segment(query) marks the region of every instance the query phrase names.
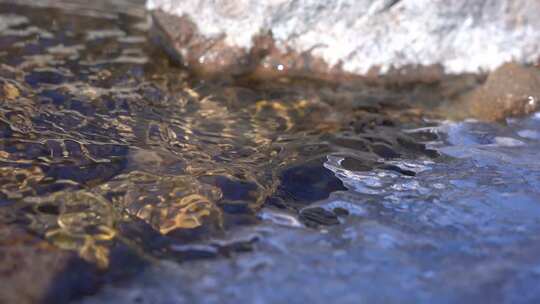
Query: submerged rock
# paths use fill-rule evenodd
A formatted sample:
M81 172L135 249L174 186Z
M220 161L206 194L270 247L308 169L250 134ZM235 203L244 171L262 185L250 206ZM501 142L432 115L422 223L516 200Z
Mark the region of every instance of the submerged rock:
M66 303L82 295L95 292L100 283L95 267L78 257L75 253L61 250L20 228L13 225L6 225L0 224L0 273L3 285L0 291L0 303Z
M187 65L204 73L257 73L264 76L296 73L331 78L347 75L365 75L371 72L389 72L395 68L408 72L421 70L430 74L438 64L447 73L479 72L493 70L507 61L534 63L540 56L540 20L536 17L540 12L540 2L525 0L467 0L449 1L409 0L357 0L327 1L305 0L301 1L281 0L256 1L252 0L222 1L189 0L185 1L162 0L148 0L147 9L154 10L153 16L167 47Z
M15 99L20 95L19 91L15 85L9 83L5 83L3 86L3 90L2 94L6 99L11 100Z

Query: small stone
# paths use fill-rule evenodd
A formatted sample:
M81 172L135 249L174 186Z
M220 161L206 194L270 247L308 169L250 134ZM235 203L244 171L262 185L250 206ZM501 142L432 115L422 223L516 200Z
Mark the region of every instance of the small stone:
M300 217L306 226L312 227L316 227L320 225L328 226L329 225L337 225L340 223L337 216L333 213L323 208L319 207L309 208L303 209L300 213Z
M387 145L381 144L376 144L372 146L372 148L373 152L377 154L379 156L385 159L391 159L400 157L401 155L393 149Z
M340 217L344 217L349 215L351 213L348 210L342 207L337 207L333 209L333 213L338 216Z
M17 87L14 85L10 83L5 83L3 86L3 95L9 100L13 100L20 96L20 93Z

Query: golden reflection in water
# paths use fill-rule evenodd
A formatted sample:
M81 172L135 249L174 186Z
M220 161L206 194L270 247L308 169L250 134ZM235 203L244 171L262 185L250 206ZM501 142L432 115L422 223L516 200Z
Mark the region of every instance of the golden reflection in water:
M142 172L135 171L127 174L120 175L99 187L99 191L106 193L111 189L122 195L114 199L114 205L121 210L145 221L162 234L166 234L176 229L190 229L195 228L203 224L203 218L212 216L219 221L220 212L214 204L219 200L221 193L219 189L199 182L195 178L188 176L158 176Z
M145 39L148 33L140 25L143 20L139 17L117 19L66 15L56 9L19 9L26 21L18 27L39 29L14 36L6 29L0 32L0 224L23 226L60 248L79 252L81 256L105 269L109 264L109 255L115 242L133 237L121 233L118 226L141 221L161 235L171 235L178 230L192 230L207 226L210 232L226 229L227 222L243 216L253 217L280 185L280 173L290 167L325 158L329 153L339 153L361 158L369 154L370 161L378 157L369 146L373 141L392 146L399 128L385 127L387 139L375 133L383 121L420 120L404 115L407 109L387 109L372 102L366 108L343 100L349 91L322 87L315 83L298 87L294 82L246 85L241 82L223 83L193 79L183 70L174 66ZM357 141L367 147L360 153L337 143L338 136L361 136L369 139ZM360 118L375 116L369 136L355 126ZM125 48L141 50L126 54ZM357 92L352 92L349 99L355 101ZM386 95L374 93L383 102ZM39 36L46 31L48 37Z

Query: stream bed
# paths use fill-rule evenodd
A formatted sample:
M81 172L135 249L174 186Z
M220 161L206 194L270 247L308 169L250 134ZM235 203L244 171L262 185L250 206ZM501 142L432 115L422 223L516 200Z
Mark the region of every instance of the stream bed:
M452 122L433 109L481 83L482 78L469 75L450 76L440 82L331 84L309 79L284 78L262 82L245 75L202 80L169 59L153 39L150 20L141 1L94 1L91 5L80 1L0 1L0 264L0 276L7 285L0 288L0 302L167 303L540 303L540 114L490 123L471 120ZM36 281L29 288L28 277Z
M440 152L453 157L443 162L406 161L399 164L419 173L414 178L381 171L357 172L344 169L335 158L326 163L350 190L333 193L329 199L316 204L328 209L339 207L349 210L350 214L341 225L317 231L298 227L294 219L287 220L263 212L265 218L271 219L253 229L239 233L243 239L258 238L256 250L233 258L180 264L164 262L149 269L126 286L108 287L99 296L83 303L98 303L103 300L136 303L283 303L329 303L536 303L540 298L540 240L538 236L540 209L539 203L540 160L538 156L540 117L512 121L509 127L471 122L445 124L437 129L447 138L438 144Z

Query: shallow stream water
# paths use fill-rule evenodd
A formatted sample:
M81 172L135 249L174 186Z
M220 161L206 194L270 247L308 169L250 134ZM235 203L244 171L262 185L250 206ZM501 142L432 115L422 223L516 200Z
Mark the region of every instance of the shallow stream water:
M79 289L63 299L94 303L298 303L302 302L369 303L540 303L540 155L540 115L498 123L446 122L432 111L434 105L476 84L476 78L450 78L441 84L425 83L401 85L321 83L304 79L280 79L261 83L247 77L199 79L170 60L152 40L150 20L139 3L109 2L0 2L0 229L19 228L53 246L51 251L69 251L98 270L97 287ZM3 233L0 249L7 252L18 245ZM67 267L61 271L68 274L77 271ZM32 266L20 270L32 274Z

